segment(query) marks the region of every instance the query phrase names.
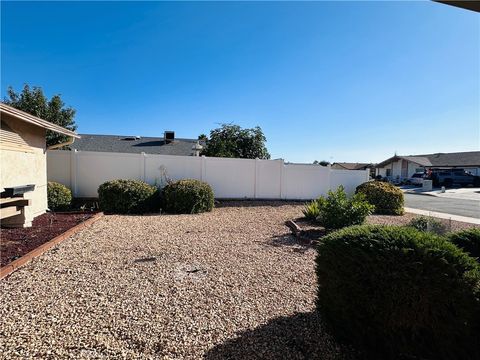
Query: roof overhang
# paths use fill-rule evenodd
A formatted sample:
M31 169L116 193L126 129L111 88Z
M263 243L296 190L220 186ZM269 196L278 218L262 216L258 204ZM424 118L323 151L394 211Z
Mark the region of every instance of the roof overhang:
M60 126L47 121L17 109L3 103L0 103L0 110L1 114L6 114L17 119L31 124L37 126L68 136L75 138L80 138L80 136L74 132L70 130L64 128Z
M480 2L471 0L469 1L449 1L437 0L433 0L433 1L461 8L477 12L480 12Z
M379 163L374 167L377 168L382 168L391 163L402 159L407 161L412 162L421 166L430 166L428 165L427 165L418 160L417 161L414 157L402 156L396 155L392 157Z

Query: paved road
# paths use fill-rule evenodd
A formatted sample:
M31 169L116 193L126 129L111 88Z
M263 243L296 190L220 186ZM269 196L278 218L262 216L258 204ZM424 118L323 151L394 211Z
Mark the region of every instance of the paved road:
M480 201L476 200L459 199L451 198L444 198L432 196L416 194L409 194L405 193L405 207L414 208L424 210L440 212L469 217L480 218Z

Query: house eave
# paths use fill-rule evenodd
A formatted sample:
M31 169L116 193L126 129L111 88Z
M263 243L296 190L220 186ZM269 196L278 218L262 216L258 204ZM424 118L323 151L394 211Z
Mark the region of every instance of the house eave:
M6 114L18 120L26 122L39 127L59 133L68 136L75 138L80 138L80 136L74 132L52 123L32 115L12 107L3 103L0 103L0 110L2 114Z

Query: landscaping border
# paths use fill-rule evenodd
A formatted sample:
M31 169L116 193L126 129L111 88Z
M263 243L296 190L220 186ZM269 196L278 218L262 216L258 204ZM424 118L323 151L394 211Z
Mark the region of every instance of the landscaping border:
M34 258L40 256L53 247L88 226L94 223L104 215L103 212L98 212L88 219L83 222L78 224L43 244L19 258L8 264L0 268L0 280L4 278L9 275L16 270L29 262Z

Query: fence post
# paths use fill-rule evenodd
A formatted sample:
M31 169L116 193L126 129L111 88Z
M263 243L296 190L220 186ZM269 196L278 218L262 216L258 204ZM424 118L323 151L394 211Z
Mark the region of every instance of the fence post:
M203 156L202 154L201 159L201 181L206 181L206 162L207 160L204 154Z
M282 159L279 160L280 168L280 195L279 193L280 200L284 200L282 199L286 198L286 194L284 192L284 173L285 169L284 160Z
M70 153L70 187L73 194L73 197L77 197L77 158L78 152L77 154L77 149L73 149Z
M145 183L146 179L145 168L146 156L145 152L141 152L140 157L140 180L144 181Z
M326 194L327 193L328 195L328 191L332 190L332 184L331 179L332 171L333 171L331 167L331 164L327 164L328 172L328 186Z
M258 198L257 197L258 191L257 189L259 181L258 182L259 172L259 160L258 156L255 160L254 167L254 199Z

